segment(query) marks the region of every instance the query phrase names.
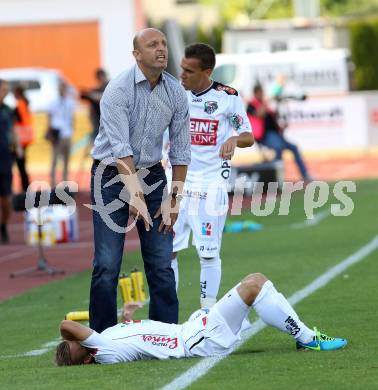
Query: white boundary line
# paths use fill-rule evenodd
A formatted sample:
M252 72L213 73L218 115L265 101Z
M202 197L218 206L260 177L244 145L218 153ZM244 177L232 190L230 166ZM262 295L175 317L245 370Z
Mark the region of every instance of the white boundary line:
M59 344L61 340L60 339L56 339L56 340L51 341L44 344L38 349L32 350L28 352L12 355L8 355L0 356L0 359L5 359L21 357L39 356L44 354Z
M302 289L297 291L288 299L291 304L294 305L306 298L316 291L323 287L349 267L359 262L378 248L378 235L367 244L362 247L356 252L347 258L331 268L326 272L321 275L312 282ZM228 355L223 356L212 357L200 359L202 360L190 368L167 385L161 388L161 390L180 390L186 388L210 371L213 367L227 357ZM252 324L252 327L243 333L241 341L237 343L234 350L238 349L243 344L250 338L266 327L266 325L259 319Z
M94 244L92 239L91 241L82 241L66 243L62 244L58 244L51 246L44 246L44 251L48 252L57 251L61 251L75 249L84 249L93 248ZM28 246L25 244L19 244L18 247L23 248L14 252L0 256L0 264L28 255L34 254L38 248L37 245L33 245ZM127 251L137 249L140 243L139 239L131 239L126 241L125 242L126 249L125 254ZM16 247L15 245L12 247Z
M331 211L330 209L326 209L315 214L313 218L311 219L307 219L303 222L298 223L294 223L290 225L289 226L290 229L300 229L308 227L317 225L318 224L323 220L331 215Z
M378 248L378 235L371 241L362 247L356 252L327 271L301 290L294 293L288 300L293 305L308 297L311 294L327 284L346 269L362 260L371 253ZM170 383L162 388L162 390L177 390L185 388L207 373L215 365L228 356L224 356L205 358L193 366ZM5 359L29 356L39 356L49 351L59 343L61 339L57 339L44 344L38 349L32 350L25 353L10 355L1 355L0 359ZM243 333L241 341L235 346L234 351L250 338L267 326L260 320L256 320L252 325L253 326Z

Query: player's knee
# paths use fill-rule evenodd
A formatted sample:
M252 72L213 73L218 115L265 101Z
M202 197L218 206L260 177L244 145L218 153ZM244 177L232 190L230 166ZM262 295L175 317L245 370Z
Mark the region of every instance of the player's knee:
M264 284L267 280L266 276L261 273L256 273L248 275L245 279L242 280L241 284L245 286L245 287L251 295L251 296L256 297L261 290Z
M211 267L220 266L221 264L221 260L219 256L214 256L216 257L200 257L200 261L201 267L207 268L205 267Z

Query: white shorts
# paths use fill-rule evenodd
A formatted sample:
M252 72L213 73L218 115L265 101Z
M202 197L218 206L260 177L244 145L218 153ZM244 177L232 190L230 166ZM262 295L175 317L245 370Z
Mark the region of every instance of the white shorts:
M235 288L228 293L210 309L201 309L192 314L188 322L183 325L183 336L186 356L211 356L222 355L230 353L235 345L240 339L243 322L248 315L250 307L243 302Z
M227 216L228 206L228 196L227 191L223 188L218 188L217 190L208 192L202 191L184 191L184 196L181 202L178 218L174 226L173 253L188 248L190 233L192 231L192 245L195 246L200 257L214 257L218 256L220 252L222 235Z

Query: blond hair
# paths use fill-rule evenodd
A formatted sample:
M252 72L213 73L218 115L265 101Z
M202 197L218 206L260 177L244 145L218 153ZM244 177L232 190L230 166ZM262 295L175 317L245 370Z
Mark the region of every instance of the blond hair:
M57 347L56 349L55 362L57 366L68 366L73 365L73 364L70 353L70 347L68 342L66 341L62 341Z

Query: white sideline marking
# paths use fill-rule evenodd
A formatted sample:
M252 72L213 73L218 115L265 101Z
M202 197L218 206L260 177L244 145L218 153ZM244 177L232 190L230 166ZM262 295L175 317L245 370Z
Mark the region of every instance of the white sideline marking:
M28 352L19 354L12 355L8 355L0 356L0 359L4 359L21 357L38 356L45 354L47 352L59 344L61 340L60 339L56 339L56 340L51 341L44 344L38 349L32 350Z
M326 209L316 213L312 219L306 219L302 222L298 222L287 225L282 225L272 226L265 228L262 229L261 232L268 231L275 231L280 230L278 231L289 229L297 230L306 228L311 227L317 225L322 221L331 215L331 211L330 209Z
M24 245L23 247L24 249L16 251L17 252L10 253L0 257L0 263L2 263L18 258L23 256L30 255L33 251L33 249L31 248L26 248L26 250Z
M58 339L48 342L44 344L38 349L32 350L25 353L18 354L12 355L5 355L1 356L0 354L0 359L5 359L21 357L30 356L39 356L44 354L58 345L62 340L63 339L59 338ZM119 308L117 311L117 315L119 316L122 314L123 308ZM149 298L142 302L142 306L146 305L145 304L149 303L150 299ZM88 322L84 325L89 326Z
M378 234L374 239L347 258L331 268L326 272L321 275L308 285L302 289L296 292L287 299L293 305L303 300L319 289L323 287L349 267L359 262L378 248ZM185 372L168 384L161 388L161 390L179 390L184 389L189 386L207 373L217 364L229 355L222 356L204 358ZM266 327L266 325L259 319L253 323L251 328L250 328L242 334L242 338L235 346L234 350L238 349L240 346L250 338Z
M330 216L331 212L329 208L325 210L318 212L320 213L315 214L313 218L311 219L307 219L303 222L298 223L294 223L290 225L289 226L290 229L299 229L311 226L314 226L318 224L324 219Z
M18 258L23 257L27 255L34 254L37 249L37 246L28 246L25 244L21 244L17 245L13 245L12 248L22 248L14 252L0 257L0 264ZM48 246L44 247L45 252L60 251L74 249L78 249L82 248L84 249L93 247L93 241L80 241L74 242L61 244L57 244L53 246ZM128 250L133 250L138 247L140 243L139 239L132 239L125 241L127 251Z
M294 293L288 300L293 305L294 305L307 297L317 290L324 286L330 281L340 274L346 269L362 260L368 255L378 248L378 234L374 239L347 258L339 263L317 278L304 288ZM163 387L162 390L176 390L183 389L204 375L215 365L222 360L228 355L215 357L205 358L178 377L169 384ZM25 353L13 355L0 355L0 359L4 359L29 356L38 356L47 352L58 344L61 340L57 339L44 344L38 349L30 351ZM240 347L243 343L267 326L260 320L256 320L249 329L243 332L241 341L235 345L234 351ZM123 310L119 309L118 314Z

